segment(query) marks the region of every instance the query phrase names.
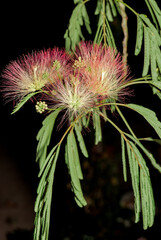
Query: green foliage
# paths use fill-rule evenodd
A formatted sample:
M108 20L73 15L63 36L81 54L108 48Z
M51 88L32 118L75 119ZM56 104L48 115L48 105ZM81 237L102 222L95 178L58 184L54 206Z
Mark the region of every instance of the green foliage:
M135 55L138 55L140 53L142 45L143 37L143 23L140 18L141 17L137 16L137 31L136 40L135 51ZM143 38L146 39L148 38Z
M114 21L114 19L117 15L117 11L120 12L120 8L118 2L116 1L111 0L107 0L106 3L106 15L109 21L112 22Z
M44 165L46 159L47 151L47 147L49 146L53 129L54 127L55 121L58 115L61 110L61 108L59 108L49 114L42 123L42 127L39 131L37 135L37 142L38 140L37 150L36 161L40 161L39 162L40 170L43 164Z
M137 14L137 34L135 50L135 55L137 55L140 53L143 39L143 34L144 36L144 62L142 76L146 76L147 75L149 71L149 67L150 67L153 81L157 81L158 79L158 71L161 72L161 62L160 58L161 54L160 48L161 44L161 39L160 35L155 27L151 22L147 16L143 14L139 14L138 16Z
M38 194L35 206L36 217L35 222L35 232L34 239L37 240L40 238L45 240L48 239L50 216L50 212L52 189L56 164L60 149L60 145L66 136L65 157L65 161L67 165L71 179L71 187L78 206L82 207L87 204L82 192L81 183L83 176L80 162L79 149L84 156L88 157L87 148L82 133L82 129L89 126L90 119L92 119L95 136L95 144L98 144L102 139L101 118L112 125L119 133L121 137L122 161L124 181L127 181L127 162L128 162L135 202L135 222L139 222L142 211L143 227L145 229L151 227L154 222L155 210L155 205L149 170L146 163L146 159L149 159L153 167L161 173L161 167L156 161L154 157L144 146L141 141L152 141L160 144L161 134L161 123L158 119L154 111L139 105L133 104L117 104L117 102L112 102L110 100L102 104L102 107L93 109L70 124L70 125L58 144L47 154L55 121L61 109L58 109L53 112L44 120L43 125L37 136L38 143L37 150L37 161L39 161L40 168L39 177L41 177L37 192ZM144 56L143 63L142 78L127 83L127 86L143 83L150 84L153 88L153 93L157 93L161 99L161 83L160 79L161 69L161 37L159 31L161 27L161 12L155 0L145 0L151 16L151 20L144 14L138 13L123 1L119 0L97 0L96 8L94 13L97 20L97 27L94 39L94 43L101 44L117 49L114 36L111 28L111 24L119 13L122 19L126 17L126 13L122 14L120 7L122 4L136 15L137 19L136 41L134 53L137 57L143 50ZM90 21L85 4L93 1L89 0L74 0L75 7L71 15L68 27L64 35L66 48L67 51L74 50L76 46L81 40L85 40L82 29L85 28L90 35L92 33L90 25ZM118 109L119 105L132 110L141 115L148 122L158 135L160 139L144 138L137 138L121 111ZM111 106L111 112L117 111L127 128L128 132L123 131L110 119L106 113L106 105ZM129 31L122 24L123 33ZM152 78L145 76L151 72ZM17 108L18 110L23 104L23 100ZM30 98L28 96L24 103Z
M79 145L83 155L87 158L88 158L88 154L84 140L81 132L82 128L80 125L81 124L77 124L76 122L75 127L75 131L77 136L78 142L79 140Z
M123 171L124 181L127 182L127 170L126 161L126 157L125 142L123 136L121 136L121 143L122 155L122 159Z
M140 214L142 211L143 225L144 229L151 227L154 221L155 211L155 205L149 170L146 163L146 159L149 159L153 167L161 173L161 167L156 161L153 155L145 147L141 141L152 141L160 144L161 134L161 123L158 119L154 111L139 105L133 104L121 104L108 99L101 106L90 109L86 114L79 116L70 122L69 126L59 142L49 151L49 147L56 119L62 108L56 109L49 114L42 123L42 126L37 135L38 142L36 156L36 160L39 164L40 169L39 174L40 181L37 191L37 198L35 204L35 210L36 214L35 221L35 225L34 240L47 240L49 235L50 216L53 184L56 166L62 141L66 138L65 155L65 161L67 165L71 179L71 187L78 206L82 207L87 204L81 186L81 180L83 180L83 175L80 162L79 149L84 157L88 158L88 153L81 129L89 127L89 123L92 118L95 135L95 145L102 141L101 117L108 123L109 123L117 130L121 137L123 176L125 181L127 181L127 161L129 167L135 202L135 222L140 221ZM161 71L161 38L160 34L161 24L161 12L155 0L145 0L146 5L149 10L151 16L151 20L144 14L138 13L122 0L97 0L96 8L94 13L97 20L97 27L94 39L94 43L101 44L117 49L114 36L111 28L111 24L119 13L123 19L126 17L126 12L122 15L120 4L122 4L136 15L137 19L136 41L134 53L137 57L143 50L144 57L142 74L143 78L132 80L125 85L128 86L143 83L150 84L153 88L153 93L156 93L161 99L161 83L160 79ZM66 48L67 51L74 50L76 46L81 40L85 40L82 29L86 29L89 34L93 33L91 32L90 21L85 4L91 1L93 5L93 0L74 0L75 7L71 15L68 27L64 35ZM121 106L130 109L141 115L155 131L160 139L144 138L137 138L131 127L118 107ZM110 106L111 112L117 111L128 131L124 132L110 119L106 113L106 105ZM16 112L31 98L39 92L32 92L24 97L15 107L12 114ZM123 33L127 33L126 26L122 25ZM144 77L150 72L153 78Z
M81 169L79 157L77 145L75 138L75 136L73 130L71 130L67 137L67 142L65 155L66 163L68 167L71 178L71 184L75 195L75 199L78 205L78 206L82 207L86 205L87 204L82 192L80 181L83 177Z
M106 45L108 45L116 49L116 46L113 34L110 26L109 21L112 22L117 15L117 13L115 5L116 4L118 10L119 10L119 6L117 2L113 1L114 0L104 1L98 0L97 5L95 12L95 15L99 15L99 18L97 26L97 30L95 36L94 43L98 43L99 45L102 41Z
M154 222L155 210L155 206L152 187L148 168L147 169L146 163L143 157L143 156L137 147L136 143L135 145L136 142L133 137L129 137L134 140L134 142L132 141L125 138L126 140L126 146L129 163L131 179L132 181L132 185L134 193L135 205L135 222L138 222L140 218L140 213L142 208L143 222L143 228L146 229L152 226ZM123 138L122 141L124 141Z
M71 49L75 49L75 46L81 41L79 40L84 40L84 37L82 33L81 27L84 25L85 25L86 29L90 35L91 33L90 23L87 11L84 3L88 1L78 0L80 1L74 1L75 4L77 4L73 11L70 19L68 28L65 33L64 37L65 39L65 46L68 51Z
M155 212L155 205L154 200L153 191L150 178L149 170L146 164L145 158L148 158L155 169L157 169L161 174L161 167L156 161L153 155L149 152L135 135L120 110L118 112L131 134L123 132L114 122L107 117L103 116L105 117L107 122L111 123L120 134L121 136L122 159L124 180L127 181L127 165L126 161L128 159L132 185L134 193L135 207L135 222L138 222L140 219L140 214L142 210L143 222L143 228L146 229L152 226L154 222ZM158 119L153 111L147 108L133 104L129 104L125 105L123 104L121 105L131 109L143 116L154 129L158 134L160 138L160 129L158 129L161 123ZM157 142L160 144L160 141L155 139L147 138L147 140ZM144 138L140 140L146 140Z
M30 93L20 100L16 106L14 108L11 114L13 114L20 110L23 105L31 98L35 95L39 93L37 92L32 92Z
M99 109L94 109L93 112L93 116L92 114L93 120L93 125L95 132L95 143L96 145L100 142L102 141L102 133L101 124L99 112Z
M156 27L158 31L161 29L161 11L159 7L158 6L158 5L155 0L145 0L145 4L146 3L150 13L152 17L153 21L154 22Z
M142 106L134 104L128 104L128 107L132 109L144 117L148 123L152 126L160 138L161 138L161 123L158 119L154 111L151 110Z
M35 225L34 238L36 240L40 240L38 239L44 240L48 239L49 234L50 218L51 207L52 193L54 177L56 165L60 149L60 145L56 145L51 151L45 161L44 165L40 171L39 176L40 177L41 177L37 191L37 196L35 204L35 209L34 209L36 213L35 221Z

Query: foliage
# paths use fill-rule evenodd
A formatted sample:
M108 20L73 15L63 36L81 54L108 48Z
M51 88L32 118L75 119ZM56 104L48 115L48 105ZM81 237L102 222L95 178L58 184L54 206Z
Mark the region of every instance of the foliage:
M62 142L66 140L65 153L65 160L71 180L71 186L75 200L79 207L84 207L87 203L81 187L81 181L83 177L80 160L80 152L88 159L88 152L82 131L89 128L92 124L95 134L95 145L102 141L102 133L101 122L104 121L112 126L119 133L121 138L122 160L124 180L127 181L127 170L129 166L133 191L135 200L135 222L140 221L140 214L142 211L143 228L146 229L154 224L155 208L154 196L150 177L150 173L146 161L150 159L151 165L161 173L161 167L156 161L154 157L143 144L142 141L151 141L160 143L161 135L161 124L154 111L146 107L132 103L128 104L117 101L117 97L111 97L96 101L94 106L88 108L75 114L72 113L80 106L74 94L73 112L70 112L71 105L68 102L69 114L69 121L67 129L56 145L49 151L48 149L58 116L66 107L58 105L52 109L47 109L50 114L47 115L37 136L38 143L36 160L39 164L40 169L39 174L40 182L37 191L37 198L35 204L35 210L36 214L34 239L47 240L49 235L50 217L53 184L56 166ZM94 44L103 45L105 50L109 47L117 51L116 41L112 31L111 24L119 14L122 18L122 28L124 35L123 48L123 59L127 63L127 40L128 34L126 10L130 10L136 17L136 39L134 55L138 56L143 50L144 54L142 76L141 78L129 80L122 85L119 85L117 91L121 91L135 85L146 84L152 87L153 92L161 99L161 84L160 80L161 66L161 38L160 34L161 22L161 11L155 0L145 0L145 3L150 13L151 18L142 13L139 13L123 1L119 0L98 0L94 14L98 20L97 24L97 28L94 39ZM92 32L86 6L88 4L93 4L93 0L74 0L75 7L70 18L68 27L64 35L66 48L67 51L74 51L79 42L86 39L82 33L85 29L90 35ZM123 108L127 111L132 111L144 118L154 131L158 135L159 139L154 139L150 137L137 137L120 109ZM70 83L63 82L62 86L66 99L71 96L73 92L69 92L69 96L65 90L73 90L75 95L77 90L81 91L80 82L76 83L76 74ZM41 93L46 93L47 90L41 89L42 90L30 93L21 100L14 109L13 113L17 112L30 98ZM119 127L109 113L117 112L126 129L126 132ZM80 56L75 65L79 65L84 64ZM127 68L124 68L124 76L128 74ZM55 101L55 92L60 90L56 89L52 92ZM104 71L102 71L102 80L104 75ZM88 72L92 73L90 67ZM82 26L86 27L82 31ZM73 71L77 73L77 68ZM61 96L59 91L59 101ZM60 65L55 71L59 70Z

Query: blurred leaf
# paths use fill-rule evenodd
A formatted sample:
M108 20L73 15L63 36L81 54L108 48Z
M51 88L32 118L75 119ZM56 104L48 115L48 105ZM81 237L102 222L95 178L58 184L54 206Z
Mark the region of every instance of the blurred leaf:
M76 45L81 41L79 40L84 40L84 37L82 33L81 27L85 24L86 29L89 34L91 34L92 31L91 30L89 17L85 6L85 2L81 0L75 0L75 4L77 4L74 9L71 16L69 21L69 25L64 35L65 41L66 50L68 51L70 50L74 50Z
M150 62L150 46L149 33L147 29L147 28L144 27L144 64L143 69L142 76L146 76L148 73Z
M127 182L127 172L126 159L125 146L125 142L123 137L121 135L121 145L122 153L122 157L123 171L124 181Z
M71 182L72 188L74 192L75 196L75 199L78 205L81 207L85 206L87 204L86 200L85 200L83 195L79 178L78 172L78 168L80 165L78 166L78 158L76 162L75 159L75 152L74 148L75 146L75 142L73 130L71 130L67 137L66 153L65 154L66 160L71 178Z
M100 142L102 141L102 133L101 124L99 112L98 110L93 110L93 116L92 114L93 118L93 124L95 132L95 143L96 145Z
M47 148L49 145L53 129L55 122L56 119L58 115L61 110L61 108L58 108L48 115L42 123L42 126L38 133L36 139L37 137L38 144L37 146L36 161L39 161L40 168L40 170L43 165L45 161L47 153Z
M21 107L31 98L35 95L39 93L37 92L34 92L30 93L27 95L22 99L20 101L14 108L11 114L13 114L20 110Z
M79 140L79 145L82 152L85 157L88 158L88 154L84 140L82 135L81 132L80 126L77 124L75 124L75 131L77 136L78 142Z
M58 145L53 148L54 150L50 156L48 160L46 165L45 165L43 173L39 174L41 177L38 188L37 193L37 197L35 203L35 207L34 209L36 213L35 222L34 239L38 239L44 240L48 239L49 234L50 218L51 208L52 194L53 184L55 172L56 165L60 150L60 145Z
M134 143L140 147L140 148L151 162L151 163L155 169L156 168L161 174L161 167L156 161L152 154L147 150L139 140L139 139L134 138L134 137L129 134L126 133L126 137L127 135Z
M155 112L145 107L139 105L133 104L128 104L127 106L129 107L144 117L148 123L152 126L160 138L161 138L161 123L158 119Z
M140 53L142 45L143 37L143 25L142 21L138 15L137 17L137 31L136 40L135 51L135 55L138 55Z
M132 182L133 192L134 190L135 204L135 222L137 223L139 221L140 217L141 206L140 205L140 199L139 182L139 164L134 153L133 147L132 149L131 146L131 142L127 141L129 142L126 142L127 151L128 155L129 164L130 168L130 173Z

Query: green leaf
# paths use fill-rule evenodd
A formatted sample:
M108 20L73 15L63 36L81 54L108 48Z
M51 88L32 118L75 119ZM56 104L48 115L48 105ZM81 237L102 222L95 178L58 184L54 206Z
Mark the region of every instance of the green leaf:
M158 5L155 0L149 0L150 4L152 5L154 9L157 13L157 14L161 15L161 11L159 7L158 6Z
M154 139L150 137L146 137L148 138L139 138L139 140L144 141L149 141L154 142L161 145L161 139Z
M152 5L151 5L149 0L145 0L146 3L150 13L153 21L158 31L158 23L157 23L155 11L153 13L153 9Z
M106 13L107 17L110 22L113 22L113 14L112 14L109 2L107 0L106 7Z
M160 138L161 138L161 123L158 119L154 111L151 110L145 107L139 105L133 104L128 104L127 106L138 113L143 116L146 120L154 129Z
M146 76L148 73L150 62L150 46L149 33L146 27L144 27L144 64L143 69L142 76Z
M64 35L65 43L65 48L68 52L70 49L71 45L69 35L69 30L67 29Z
M157 73L156 56L156 51L155 53L156 47L156 43L155 38L152 34L150 37L150 49L151 63L151 67L152 79L155 81L157 81L158 74Z
M122 153L122 157L123 171L124 181L127 182L127 172L126 161L125 146L124 138L121 136L121 145Z
M102 2L103 1L99 0L97 2L96 10L95 8L95 13L93 14L98 15L99 15L101 11L102 7Z
M143 37L143 24L141 19L138 15L137 17L137 31L136 40L135 51L135 55L138 55L140 53L142 45Z
M83 154L86 158L88 158L88 154L84 140L82 135L81 132L80 126L77 124L75 124L75 130L79 144L81 150Z
M148 0L150 1L146 1L147 5L150 5L151 6L151 10L150 12L152 16L153 20L156 25L157 27L158 25L159 24L160 29L161 27L161 11L159 7L158 6L158 5L155 0ZM156 17L156 21L155 19Z
M20 101L14 108L11 114L13 114L20 110L21 107L31 98L35 95L39 93L37 92L34 92L30 93L27 95L22 99Z
M69 50L71 49L74 50L76 45L81 41L79 40L84 40L84 37L81 30L81 28L85 23L85 27L89 34L91 34L90 22L89 18L85 5L84 1L78 1L76 0L75 4L77 4L74 9L70 18L69 23L68 29L66 31L64 35L65 40L66 50L70 51Z
M157 30L153 24L151 22L147 16L143 14L138 15L141 17L144 22L149 28L151 30L151 34L154 35L157 42L160 47L161 43L161 38Z
M138 222L139 220L140 213L141 209L140 204L140 199L139 182L139 166L136 157L137 156L133 153L135 152L131 150L131 142L129 141L127 142L126 143L127 149L129 162L131 178L132 182L133 192L134 190L135 204L135 222Z
M155 205L154 201L153 192L151 184L150 178L147 178L144 174L142 170L140 170L140 180L141 196L142 204L143 222L143 227L145 231L147 228L152 226L154 222L155 210Z
M89 18L85 5L83 5L82 8L82 20L84 20L85 26L89 34L93 34L92 33L90 25L90 21Z
M117 13L116 8L114 3L116 2L113 0L109 0L109 1L111 8L113 16L116 17L117 15Z
M158 67L161 74L161 52L159 47L156 47L156 52L155 50L157 64Z
M93 116L92 114L93 118L93 124L95 132L95 143L96 145L100 142L102 141L102 135L101 124L99 112L98 110L93 110Z
M98 1L97 3L97 7L95 13L97 16L99 13L99 19L97 25L97 29L94 40L94 43L100 44L103 40L105 45L106 44L110 46L111 47L115 48L117 50L114 37L113 38L113 33L112 33L110 25L108 21L107 11L106 7L109 7L108 6L108 5L105 7L102 3ZM109 9L108 11L110 11Z
M127 148L129 163L133 189L134 190L135 204L135 222L139 221L141 209L142 209L143 220L143 228L146 229L152 226L154 222L155 210L155 205L151 183L150 177L149 170L146 165L146 163L142 155L137 146L138 145L140 148L141 144L135 144L139 141L132 136L128 134L125 134L133 141L126 140L126 144ZM142 146L141 149L143 150ZM140 189L139 187L140 184ZM141 207L142 204L142 208Z
M47 164L49 164L47 163L51 161L53 156L54 156L54 153L57 147L57 145L55 145L47 156L44 162L44 163L40 169L38 176L39 178L41 176L43 172L46 167Z
M36 161L39 161L40 168L40 170L43 165L45 161L47 152L47 147L49 146L52 133L55 122L56 119L58 115L61 110L61 108L58 108L48 115L42 123L42 126L38 133L36 139L37 137L38 144L37 146Z
M75 143L73 143L73 131L69 132L67 138L67 142L66 151L67 151L65 155L66 159L66 163L68 164L69 171L71 178L71 182L73 190L75 195L75 199L78 205L81 207L85 206L87 204L85 199L84 198L82 191L80 182L77 169L78 166L75 161L75 151L74 146L75 148Z
M150 83L154 86L152 87L155 87L160 90L161 90L161 81L153 81Z
M38 240L41 235L41 240L46 239L44 240L48 239L49 234L50 218L51 207L52 195L53 184L55 172L56 165L58 157L60 150L60 145L57 145L56 149L55 147L53 148L56 151L51 155L43 172L40 180L37 192L39 192L38 193L35 204L35 210L36 214L35 221L34 240Z
M140 147L140 148L151 162L151 163L155 169L157 169L161 174L161 167L156 161L152 154L146 149L140 141L129 134L126 133L126 137L127 135L134 143ZM143 167L142 168L143 170Z
M83 178L83 176L80 163L79 155L78 151L77 144L74 133L72 130L71 135L71 139L73 147L73 152L74 150L73 155L74 153L75 164L77 172L78 177L81 181Z

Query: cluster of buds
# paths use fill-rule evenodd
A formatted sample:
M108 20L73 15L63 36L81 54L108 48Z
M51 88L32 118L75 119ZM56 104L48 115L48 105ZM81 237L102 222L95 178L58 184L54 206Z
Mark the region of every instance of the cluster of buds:
M4 83L3 88L4 95L7 100L15 100L18 102L30 93L37 92L39 97L41 94L41 101L36 104L36 110L41 113L48 109L55 109L61 106L65 111L65 116L68 115L69 119L90 111L95 107L102 103L119 100L120 101L121 97L127 95L124 86L128 79L129 70L122 60L120 54L116 53L114 49L100 45L94 44L90 42L81 42L74 53L70 54L63 50L57 48L45 50L26 55L10 63L3 72Z

